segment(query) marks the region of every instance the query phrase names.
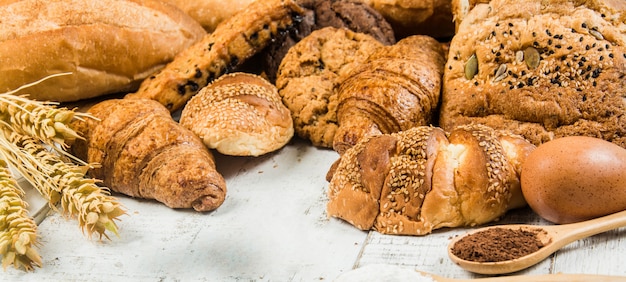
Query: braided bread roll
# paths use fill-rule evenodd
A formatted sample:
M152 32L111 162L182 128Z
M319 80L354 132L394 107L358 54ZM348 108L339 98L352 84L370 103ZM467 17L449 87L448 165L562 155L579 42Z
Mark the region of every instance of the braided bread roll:
M156 101L145 99L110 99L96 104L87 111L97 119L77 120L72 126L86 138L71 145L72 152L78 157L90 163L98 163L102 166L94 168L88 173L95 178L103 180L103 184L113 191L134 197L156 200L171 208L192 208L197 211L211 211L220 206L225 199L226 191L225 179L216 170L213 156L198 137L173 120L168 110Z
M338 101L337 112L337 119L339 126L333 140L333 149L341 154L364 136L370 134L399 132L420 125L426 125L430 124L439 100L444 62L444 54L441 44L429 36L417 35L402 39L393 46L383 46L376 50L366 61L349 73L341 78L337 92Z
M344 153L328 173L329 186L327 211L329 215L345 220L362 230L373 229L386 234L421 235L430 234L432 230L444 227L475 226L495 220L511 209L521 207L526 204L521 192L520 181L521 164L535 147L523 138L480 125L467 125L456 128L448 134L438 127L421 126L397 133L376 135L366 137Z
M198 135L209 148L215 149L223 154L241 156L259 156L280 149L289 142L294 133L293 121L289 109L284 105L276 87L260 76L247 73L237 72L224 75L203 89L189 101L182 111L180 120L180 124Z

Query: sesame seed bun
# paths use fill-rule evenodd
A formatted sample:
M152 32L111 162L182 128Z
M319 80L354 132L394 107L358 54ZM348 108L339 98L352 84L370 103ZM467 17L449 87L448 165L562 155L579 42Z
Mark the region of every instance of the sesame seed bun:
M259 156L280 149L290 140L294 133L293 124L290 112L284 105L275 86L260 76L239 72L223 75L211 84L199 91L181 111L180 124L189 129L200 137L207 146L227 155L248 156Z

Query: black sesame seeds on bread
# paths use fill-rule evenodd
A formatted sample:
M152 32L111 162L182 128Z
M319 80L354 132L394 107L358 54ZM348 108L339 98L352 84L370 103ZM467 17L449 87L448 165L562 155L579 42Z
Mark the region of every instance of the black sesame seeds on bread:
M486 4L478 4L464 17L451 44L444 79L440 124L447 131L461 124L480 123L499 129L508 129L537 144L559 137L573 135L584 135L602 138L626 148L626 39L626 1L588 1L564 0L550 1L549 5L537 0L494 0Z

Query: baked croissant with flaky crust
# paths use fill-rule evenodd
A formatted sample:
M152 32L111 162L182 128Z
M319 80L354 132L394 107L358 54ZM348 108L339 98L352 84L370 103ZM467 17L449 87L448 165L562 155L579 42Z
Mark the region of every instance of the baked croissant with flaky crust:
M226 184L224 178L216 169L213 155L197 136L173 120L168 110L162 105L155 101L147 99L109 99L96 104L86 111L96 119L77 120L72 126L86 139L77 139L71 148L76 156L90 163L97 163L102 165L89 170L92 177L102 180L104 185L117 192L137 198L154 199L171 208L192 208L197 211L210 211L216 209L224 202L226 194Z
M520 175L522 163L535 146L522 137L480 125L465 125L454 129L448 134L438 127L420 126L397 133L366 136L344 153L328 172L327 179L330 183L328 192L329 200L326 210L330 216L340 218L363 230L373 229L386 234L421 235L430 234L432 230L445 227L474 226L494 221L511 209L526 206L520 187Z
M384 46L378 49L364 62L347 75L341 77L337 92L338 99L337 118L339 126L333 140L333 149L341 154L364 136L370 134L398 132L416 126L430 124L439 100L444 62L444 52L441 44L429 36L417 35L402 39L393 46Z

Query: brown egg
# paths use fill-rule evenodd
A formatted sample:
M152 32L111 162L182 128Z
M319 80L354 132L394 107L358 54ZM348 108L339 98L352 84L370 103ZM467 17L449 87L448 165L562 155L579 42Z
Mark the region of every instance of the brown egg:
M522 166L521 181L521 186L523 194L530 207L539 215L546 220L559 224L576 222L590 219L621 211L626 209L626 149L604 140L590 137L574 136L555 139L539 146L529 155Z

